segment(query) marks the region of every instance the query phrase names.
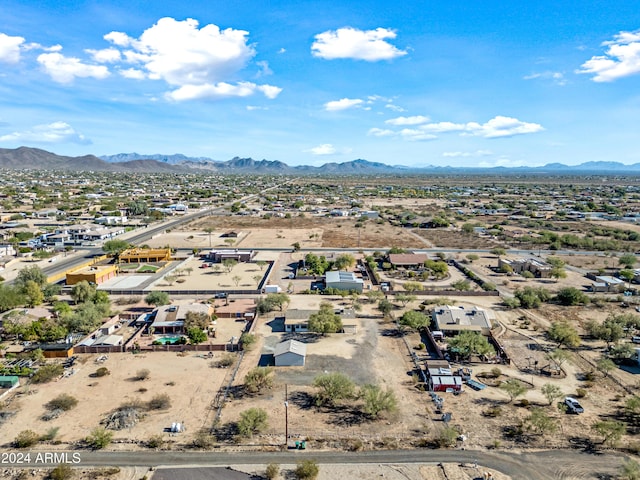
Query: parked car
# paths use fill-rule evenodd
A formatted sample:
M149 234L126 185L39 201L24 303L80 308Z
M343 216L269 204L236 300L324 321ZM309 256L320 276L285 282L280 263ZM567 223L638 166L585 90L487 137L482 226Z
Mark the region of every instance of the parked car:
M584 409L577 400L571 397L565 397L564 402L564 403L567 407L567 412L570 413L579 414L584 412Z

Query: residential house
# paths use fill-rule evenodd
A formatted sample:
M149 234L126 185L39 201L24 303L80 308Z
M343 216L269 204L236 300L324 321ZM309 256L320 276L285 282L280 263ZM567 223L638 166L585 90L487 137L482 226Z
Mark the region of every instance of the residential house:
M325 284L326 288L331 288L339 290L346 290L348 291L353 290L362 293L364 282L362 278L357 278L354 272L338 271L329 271L325 273Z
M446 335L454 335L462 331L475 331L487 336L489 335L491 328L491 316L488 311L475 306L469 309L463 307L447 306L438 306L433 310L432 318L436 326L436 330L443 332Z
M167 334L184 333L184 325L188 312L194 312L203 313L210 316L215 312L213 306L206 304L193 303L184 305L167 305L158 307L155 318L151 326L156 334Z

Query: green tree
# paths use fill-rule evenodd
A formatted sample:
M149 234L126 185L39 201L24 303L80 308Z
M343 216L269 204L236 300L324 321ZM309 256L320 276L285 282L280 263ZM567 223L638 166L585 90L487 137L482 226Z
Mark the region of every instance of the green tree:
M152 291L145 297L145 301L148 305L152 305L158 307L158 306L167 305L170 303L170 299L168 293L161 291Z
M89 447L95 450L103 449L111 443L113 436L112 432L109 431L102 427L97 427L91 431L91 432L85 439L85 441Z
M251 408L240 413L240 419L237 425L238 431L242 436L250 437L261 432L267 428L268 424L267 420L268 416L266 411L260 408Z
M443 448L447 448L455 446L460 433L454 428L449 426L445 426L440 432L436 440L439 447Z
M602 444L611 447L615 447L622 437L626 432L626 427L623 422L610 420L600 421L593 424L591 428L596 432L603 437Z
M408 327L414 330L418 330L429 325L430 323L430 318L422 312L412 311L406 311L402 316L399 321L400 324Z
M244 380L244 389L250 393L259 393L266 389L270 389L272 387L274 374L273 369L269 367L255 367L246 374Z
M389 389L384 390L378 385L367 384L362 387L360 394L364 402L363 408L363 412L369 416L377 419L382 413L389 413L394 412L397 408L397 399L393 391Z
M561 389L556 385L549 383L547 383L542 386L541 391L551 406L554 401L560 398L564 395Z
M562 346L577 347L580 343L580 338L576 329L566 321L558 321L552 322L551 326L547 332L550 340L558 343L558 347Z
M130 248L130 244L124 240L116 239L106 241L103 245L102 250L106 253L115 256L117 259L121 253Z
M585 304L589 304L589 297L585 293L574 287L566 287L558 291L556 298L558 302L562 305L569 306Z
M258 300L257 307L259 313L267 313L273 311L277 308L281 311L283 311L285 305L287 305L290 301L290 297L285 293L270 293L265 297Z
M47 275L36 265L32 266L26 267L20 270L14 282L14 284L18 289L22 289L28 281L32 281L36 283L42 289L47 283Z
M315 480L319 473L319 467L316 461L312 460L303 460L298 462L294 472L295 475L298 480Z
M223 267L226 271L229 274L238 263L238 261L234 259L224 259L222 262Z
M495 349L488 341L486 337L476 332L464 331L450 339L449 344L449 349L457 352L464 358L469 358L470 356L475 355L487 357L495 355Z
M511 402L513 402L516 398L520 397L526 393L527 389L523 383L519 379L511 378L505 381L500 384L500 390L504 391L508 395Z
M378 303L377 308L383 315L385 317L389 316L389 315L393 309L393 305L390 301L385 298L381 298Z
M545 356L550 360L555 363L558 368L561 368L563 363L570 359L571 354L567 351L559 348L557 348Z
M240 336L240 337L239 341L242 346L243 350L247 350L248 351L252 349L255 344L257 340L255 336L255 335L245 332Z
M340 372L321 374L315 377L313 382L313 386L318 389L315 399L317 406L326 405L332 406L339 400L349 399L355 397L355 383L347 376Z
M610 372L617 368L617 366L611 359L607 358L601 358L596 362L596 366L599 371L603 373L604 376L609 376Z
M34 383L46 383L52 380L61 376L64 370L63 366L60 364L48 364L39 368L34 374L30 380Z
M621 278L623 278L630 286L630 283L634 280L635 276L635 274L634 270L628 269L624 269L619 272L620 279Z
M323 335L330 333L336 333L341 331L343 327L342 321L339 315L335 313L333 306L327 302L321 302L319 311L310 315L308 322L308 330L312 332L320 333Z
M202 331L207 329L211 321L211 316L205 312L199 311L188 311L185 315L184 327L187 329L196 328Z
M0 312L4 312L12 309L20 305L24 304L24 297L18 288L14 286L6 285L0 283Z
M187 330L187 335L192 345L193 344L197 344L205 342L207 340L207 336L205 332L201 329L197 327L192 327Z
M506 253L505 249L503 248L498 247L493 249L489 252L499 258L505 255Z
M96 293L96 289L95 286L90 285L88 281L84 280L77 283L72 287L71 292L71 297L74 301L77 304L86 302L93 298Z
M342 254L337 257L334 263L334 267L338 270L344 270L352 267L355 265L356 261L353 255L349 254Z
M631 254L624 254L619 257L619 264L624 266L630 269L632 269L635 264L637 263L637 259L635 255Z
M540 407L534 407L531 411L530 416L526 418L526 422L531 429L538 434L541 435L554 432L558 426L556 420L551 417Z
M394 297L396 301L400 302L404 308L408 303L409 303L416 300L417 296L403 293L396 293Z
M479 260L479 257L480 258L478 254L471 253L471 254L466 255L467 260L471 263L472 263L475 261Z
M423 286L420 282L408 281L402 285L405 291L411 294L414 292L423 290Z
M23 294L26 300L26 305L29 307L34 307L43 303L44 299L44 295L40 286L36 282L32 280L28 280L24 285L23 290Z

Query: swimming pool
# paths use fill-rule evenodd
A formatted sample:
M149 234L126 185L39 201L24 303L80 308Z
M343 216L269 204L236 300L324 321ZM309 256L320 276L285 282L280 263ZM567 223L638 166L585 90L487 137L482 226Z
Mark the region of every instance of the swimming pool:
M165 345L168 344L175 344L179 342L184 337L180 335L176 335L178 336L167 336L159 337L155 339L158 342Z

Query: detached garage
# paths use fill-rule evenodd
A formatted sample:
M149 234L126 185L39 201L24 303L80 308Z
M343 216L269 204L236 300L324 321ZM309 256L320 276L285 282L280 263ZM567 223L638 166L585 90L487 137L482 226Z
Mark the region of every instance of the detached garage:
M276 345L274 353L275 361L275 366L305 366L306 346L304 343L294 340L287 340L289 341L282 342Z

